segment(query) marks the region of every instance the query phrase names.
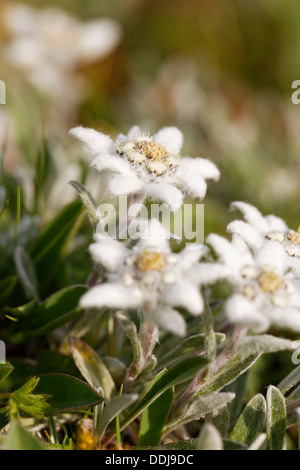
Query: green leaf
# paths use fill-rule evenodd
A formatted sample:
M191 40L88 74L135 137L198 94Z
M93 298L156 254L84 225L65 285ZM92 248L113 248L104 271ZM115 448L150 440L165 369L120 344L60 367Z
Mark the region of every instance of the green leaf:
M6 379L11 373L14 369L14 368L10 363L6 362L5 364L1 363L0 364L0 383Z
M44 335L54 330L77 317L83 312L78 306L79 299L85 292L87 288L84 286L77 285L63 289L53 294L47 299L35 310L24 317L19 319L18 323L12 328L12 334L10 338L10 342L17 344L39 336Z
M81 200L85 208L91 222L91 223L95 229L99 221L99 219L97 216L97 207L96 203L94 199L87 189L80 183L76 181L70 181L69 183L73 186L78 193Z
M259 436L263 429L266 417L267 408L265 398L260 394L258 394L249 402L240 416L230 436L230 439L241 443L247 445L245 446L250 446L255 440Z
M234 399L235 395L232 393L214 393L207 396L201 397L194 397L190 399L188 403L184 405L166 426L165 425L164 433L168 433L179 427L191 421L200 419L209 413L214 412L222 408L228 403Z
M197 394L197 396L205 395L222 389L225 385L229 385L231 383L247 370L256 362L260 355L253 355L245 358L240 354L236 354L232 353L227 356L222 365L218 366L216 372L212 373L207 379Z
M248 380L248 372L241 375L232 383L225 387L223 391L235 393L235 399L228 405L230 420L229 425L229 429L232 430L241 412L243 407L244 397L246 392Z
M230 420L229 406L227 403L226 405L220 408L215 412L214 411L206 416L205 418L205 422L208 422L214 425L220 433L222 437L228 436L228 432Z
M123 394L125 395L115 397L110 400L105 406L103 411L97 424L97 429L94 430L101 440L101 438L107 427L120 413L129 407L132 403L138 399L138 394Z
M44 450L43 448L33 436L27 431L17 422L15 422L12 427L7 437L5 444L5 450Z
M247 336L239 340L236 346L236 352L240 353L243 357L247 357L254 354L274 353L276 352L288 350L293 351L297 349L295 342L270 335L257 335L253 336Z
M195 450L223 450L223 441L221 436L217 429L211 424L209 423L205 423L196 442Z
M279 383L277 387L284 396L289 390L290 390L296 387L300 382L300 365L294 369Z
M267 443L268 450L282 450L284 445L284 441L287 424L287 418L285 402L284 398L279 390L273 386L269 386L267 393Z
M81 202L76 201L62 209L62 210L41 235L37 240L30 254L34 262L36 268L37 276L43 288L45 288L53 276L59 264L61 258L65 252L69 243L75 234L78 228L77 220L82 210Z
M160 442L164 426L168 416L172 404L174 391L173 388L169 388L160 396L148 407L145 410L142 415L139 433L138 446L154 446L159 444Z
M88 383L100 393L104 393L104 397L109 399L117 393L114 382L105 364L91 347L81 340L73 337L69 337L69 343L74 360L81 373Z
M37 279L34 265L30 256L22 246L17 246L14 253L14 257L16 268L17 273L25 294L28 299L39 299L38 288L38 283Z
M44 394L31 393L36 390L36 389L40 379L36 377L33 377L20 388L13 392L10 397L8 403L8 409L11 420L19 416L19 411L22 411L31 416L34 416L38 418L45 418L46 413L50 411L50 408L46 401L49 395Z
M169 388L186 381L193 379L207 363L207 359L200 357L194 357L185 359L181 362L175 365L168 370L164 370L158 374L158 375L153 381L148 391L122 424L122 430L126 426L147 408L157 398Z
M84 382L74 377L64 374L46 374L41 376L36 391L42 394L52 395L47 401L51 408L49 415L57 414L63 412L87 408L95 406L104 400L97 391Z
M37 364L33 369L34 375L42 375L48 373L61 373L74 376L78 378L83 378L77 368L73 358L59 353L55 351L44 350L37 353Z
M205 334L197 334L199 335L194 335L183 340L182 343L170 351L162 357L160 357L158 363L159 367L166 367L177 362L181 360L185 357L191 356L195 356L205 352ZM223 342L226 337L222 334L218 333L215 335L218 343Z
M15 317L19 318L20 317L25 316L33 311L33 310L37 303L37 301L35 298L27 303L18 307L6 307L6 311L7 311Z

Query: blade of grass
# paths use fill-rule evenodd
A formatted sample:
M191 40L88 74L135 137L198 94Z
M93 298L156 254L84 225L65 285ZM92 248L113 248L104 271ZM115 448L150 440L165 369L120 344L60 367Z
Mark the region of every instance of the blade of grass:
M15 230L14 237L15 243L17 243L18 237L18 231L20 219L21 209L21 194L20 185L18 185L17 194L17 208L16 217Z

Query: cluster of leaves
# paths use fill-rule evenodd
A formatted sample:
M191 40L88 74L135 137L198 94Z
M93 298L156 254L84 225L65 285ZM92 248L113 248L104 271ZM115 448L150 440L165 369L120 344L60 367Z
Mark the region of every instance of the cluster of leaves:
M94 228L96 220L94 200L80 183L72 183L82 201L69 204L50 222L34 225L36 215L29 213L21 202L21 190L13 191L3 182L2 186L16 204L4 204L0 219L1 225L0 338L6 342L9 363L0 364L0 428L3 432L1 446L8 449L81 448L109 448L113 445L141 448L194 449L259 449L283 449L287 430L299 422L297 411L299 402L300 372L297 368L277 386L269 386L265 398L260 394L253 397L244 410L247 372L262 354L296 349L294 342L268 335L252 336L238 339L236 331L229 331L227 335L214 331L214 322L219 332L223 325L218 325L219 305L207 306L201 319L191 319L184 313L188 326L188 333L183 340L166 333L161 336L159 345L144 343L149 337L147 325L134 316L122 312L98 311L85 312L77 306L79 299L87 289L85 284L90 266L78 275L77 264L87 263L86 245L79 240L86 235L82 207L83 204Z

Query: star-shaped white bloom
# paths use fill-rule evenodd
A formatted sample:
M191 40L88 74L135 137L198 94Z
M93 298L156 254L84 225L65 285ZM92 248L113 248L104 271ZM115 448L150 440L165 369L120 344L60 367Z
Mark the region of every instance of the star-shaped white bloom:
M287 256L287 263L295 275L300 279L300 228L296 231L289 229L285 222L280 218L273 215L268 215L264 217L256 207L244 202L234 202L231 207L238 210L242 213L245 220L236 220L230 223L227 228L229 233L240 236L252 250L256 251L264 244L266 240L275 241L281 244L285 249Z
M256 332L262 332L274 327L279 329L300 332L300 295L299 286L293 275L289 270L285 249L282 245L272 240L266 240L255 253L251 252L241 238L235 236L232 242L215 234L210 234L207 239L207 243L211 245L221 262L231 270L228 280L233 287L233 293L227 300L224 307L229 320L236 324L245 326Z
M107 282L93 287L82 298L80 303L83 308L139 309L153 322L164 329L183 336L186 328L184 319L175 308L182 307L193 315L200 315L203 310L203 299L199 287L202 283L207 282L206 273L209 269L208 263L198 263L199 259L208 251L200 248L194 250L186 249L176 254L171 252L168 240L164 236L141 239L132 249L127 248L124 244L116 240L108 239L93 243L90 247L90 252L95 264L105 269ZM158 234L158 221L152 219L150 224L154 230L150 230L151 234ZM218 277L228 275L228 269L222 267L218 273ZM214 282L216 274L212 273L210 281Z
M108 136L93 129L78 127L71 130L70 134L80 140L85 146L86 152L91 162L91 166L100 171L109 171L112 175L109 184L110 193L115 196L134 194L139 194L157 201L166 202L174 211L182 205L184 194L194 198L204 199L207 187L205 179L218 180L220 175L219 170L211 161L203 158L197 158L181 157L180 153L183 142L183 136L180 130L175 127L165 127L153 136L142 132L140 128L135 125L126 136L122 134L114 141Z

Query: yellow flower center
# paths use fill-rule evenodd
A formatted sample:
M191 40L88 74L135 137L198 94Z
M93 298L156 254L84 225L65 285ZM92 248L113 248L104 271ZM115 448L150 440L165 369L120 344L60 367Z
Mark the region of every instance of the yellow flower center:
M130 142L118 142L116 148L121 155L125 154L130 162L141 168L145 169L148 173L160 176L164 174L169 170L177 166L179 161L180 155L172 152L165 146L155 141L147 135L142 135L135 138Z
M263 292L268 293L273 293L279 289L283 283L282 277L273 271L264 270L260 275L258 279L258 282L260 287Z
M290 241L294 243L295 243L300 246L300 227L299 227L297 232L292 232L292 231L288 233L287 238Z
M147 140L136 143L135 148L135 150L144 155L146 158L158 160L162 160L168 158L170 155L167 149L162 145L152 141L153 140Z
M137 262L137 266L138 270L143 271L161 270L162 269L166 266L166 262L164 257L162 253L145 249L139 257L138 256Z

